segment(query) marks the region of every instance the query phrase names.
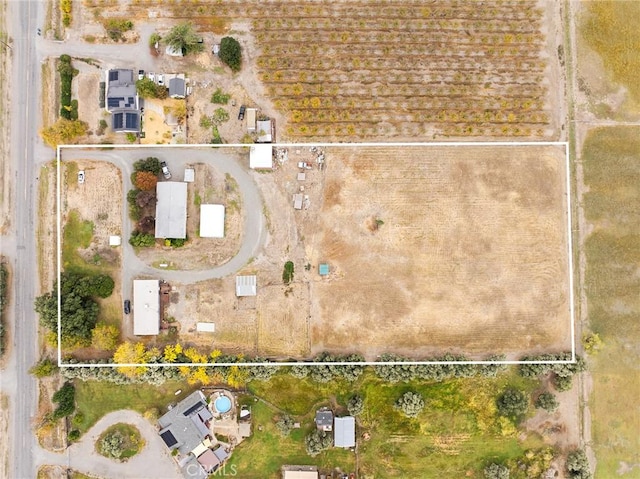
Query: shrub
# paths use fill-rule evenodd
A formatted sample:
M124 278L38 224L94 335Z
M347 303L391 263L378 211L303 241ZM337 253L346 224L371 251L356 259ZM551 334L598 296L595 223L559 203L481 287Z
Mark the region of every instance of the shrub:
M284 266L283 274L282 278L284 283L287 284L291 283L293 279L294 275L294 263L290 261L287 261Z
M149 40L149 45L151 48L155 48L155 44L160 42L162 38L157 32L153 32L150 37Z
M230 95L225 93L219 88L217 88L215 92L212 95L211 99L211 103L220 104L227 104L231 96Z
M151 172L147 171L139 171L135 173L135 179L134 183L137 188L142 191L150 191L155 189L158 181L157 175Z
M123 34L124 32L132 30L134 25L130 20L114 18L111 18L104 21L103 25L109 37L114 41L121 41L123 38Z
M238 41L231 37L223 37L221 40L220 47L219 58L235 72L239 71L241 67L241 47Z
M499 414L511 418L518 421L528 408L528 396L523 392L513 388L508 388L499 396L496 402Z
M154 157L146 157L148 158L138 160L134 164L134 171L137 172L143 171L152 172L155 176L159 175L161 171L161 167L160 160Z
M69 431L67 438L70 443L77 441L80 437L80 431L77 429L71 429L73 430Z
M60 118L52 125L41 130L40 134L46 144L55 149L60 144L66 144L74 142L79 137L85 134L87 130L87 126L85 123L78 120L72 120L64 118Z
M485 479L509 479L510 474L509 469L505 466L497 463L493 463L484 468L484 475Z
M71 14L72 10L72 0L60 0L60 8L62 15L62 22L65 27L67 27L71 25L72 18Z
M119 341L119 331L117 327L113 325L99 324L92 330L92 345L94 348L108 351L116 349Z
M229 113L223 108L217 108L214 112L213 117L212 115L211 120L214 124L218 125L229 120Z
M74 106L71 100L72 92L72 78L78 74L78 70L74 69L69 55L60 55L57 69L60 75L61 82L60 101L60 116L65 119L70 120L77 120L77 100Z
M591 479L592 475L591 473L587 456L583 450L576 450L568 454L566 465L566 468L570 478L574 479Z
M417 417L424 408L425 404L424 400L420 394L414 392L408 391L399 398L394 405L394 408L399 410L404 413L408 417Z
M145 78L136 81L136 88L138 95L142 98L154 98L163 99L167 98L168 94L167 89L165 86L157 84L149 78L145 77Z
M282 436L285 437L289 436L289 435L293 429L294 425L294 420L288 415L284 414L276 423L276 427Z
M135 247L151 247L155 245L155 236L150 234L143 233L136 230L132 234L129 240L130 244Z
M552 393L548 392L543 392L536 399L534 404L536 408L544 410L548 412L553 412L558 408L559 404L556 398Z
M100 444L100 448L102 452L105 456L113 458L118 459L122 456L123 450L124 437L122 435L119 431L114 431L104 436Z
M127 132L126 134L126 138L129 143L133 143L137 140L137 136L135 133L131 132Z
M56 363L46 356L33 366L29 371L32 375L38 378L48 377L52 375L58 371L58 367Z
M331 435L328 435L324 432L315 430L305 437L305 442L307 453L311 456L315 456L324 450L328 449L332 446L333 442Z
M364 408L364 401L361 396L356 394L350 398L347 404L347 409L350 415L354 416L358 416L363 412Z
M300 379L306 378L309 374L310 371L308 366L302 365L293 365L290 370L290 374L294 377Z
M200 43L200 38L195 29L194 25L190 23L182 23L171 29L164 38L164 42L176 50L182 51L183 55L187 55L191 53L199 52L203 51L204 47L202 43Z

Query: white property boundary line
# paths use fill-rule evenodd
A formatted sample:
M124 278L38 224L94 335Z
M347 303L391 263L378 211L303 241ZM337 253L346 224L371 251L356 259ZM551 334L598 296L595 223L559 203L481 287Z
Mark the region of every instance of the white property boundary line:
M274 143L274 147L286 147L290 148L301 147L417 147L468 146L485 147L491 146L500 147L535 146L564 146L565 150L567 214L568 280L569 298L571 346L571 360L537 361L515 361L511 360L497 361L409 361L317 362L313 361L287 362L246 362L224 363L150 363L105 364L79 363L71 364L62 362L61 339L61 292L62 246L61 207L61 186L60 169L62 149L87 149L110 150L116 149L209 148L249 148L253 144L146 144L142 145L122 144L58 145L56 153L56 203L57 233L58 329L57 333L58 345L57 350L58 366L71 368L82 367L107 368L120 367L140 367L217 366L223 367L236 366L242 367L259 366L316 366L339 365L379 366L406 365L508 365L531 364L570 364L576 362L575 322L573 274L573 251L571 185L569 150L569 142L526 141L522 142L396 142L329 143L324 142L299 143Z

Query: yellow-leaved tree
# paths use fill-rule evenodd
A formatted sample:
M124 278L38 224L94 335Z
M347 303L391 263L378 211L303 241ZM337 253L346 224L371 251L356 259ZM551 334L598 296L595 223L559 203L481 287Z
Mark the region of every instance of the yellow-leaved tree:
M137 343L125 342L118 347L114 353L113 359L116 364L131 364L146 363L159 354L158 350L154 348L147 350L143 343ZM135 377L139 376L149 369L145 366L136 367L130 366L123 366L116 368L119 372L129 377Z

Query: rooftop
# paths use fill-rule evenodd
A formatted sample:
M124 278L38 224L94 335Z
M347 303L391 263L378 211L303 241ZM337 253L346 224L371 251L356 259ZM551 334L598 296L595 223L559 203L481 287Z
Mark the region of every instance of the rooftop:
M134 74L133 70L123 69L113 69L107 71L106 106L108 111L115 109L138 110L137 90L135 83Z
M156 238L167 238L182 239L186 238L187 195L187 183L181 182L171 182L165 181L157 184L156 224L155 235Z
M334 423L334 443L335 447L348 448L355 446L355 418L351 416L335 418Z
M159 280L133 280L133 324L134 335L138 335L142 336L159 334L160 310Z
M181 454L185 455L190 453L196 449L210 433L209 429L206 423L212 419L212 415L207 406L204 394L199 389L181 401L160 418L159 417L158 423L161 428L159 434L167 446L170 450L177 449Z
M250 147L249 164L250 168L255 169L271 169L273 166L273 146L270 144L255 144Z
M173 98L182 98L186 97L186 81L182 78L176 77L169 80L169 96Z
M254 274L250 276L236 276L236 296L240 297L245 296L256 296L257 292L257 278Z
M201 204L200 209L200 237L219 238L224 238L225 214L225 209L224 205L216 204Z

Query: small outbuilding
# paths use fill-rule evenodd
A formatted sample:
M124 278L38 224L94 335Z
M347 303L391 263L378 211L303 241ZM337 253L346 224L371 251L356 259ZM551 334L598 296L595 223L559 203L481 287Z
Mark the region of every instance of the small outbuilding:
M249 275L245 276L236 276L236 297L257 296L257 277L254 275Z
M250 149L249 165L251 169L273 169L273 146L270 144L257 144L251 146Z
M186 83L184 78L175 77L169 80L169 97L176 99L184 99L186 96Z
M160 323L160 291L159 280L133 280L133 334L139 336L158 335Z
M299 210L301 210L303 205L303 195L299 193L293 195L294 209Z
M347 448L355 447L355 418L352 416L348 416L344 417L334 418L334 447Z
M318 430L325 432L330 432L333 428L334 418L333 413L329 408L324 408L316 411L315 422Z
M184 182L189 183L191 183L195 181L195 169L191 168L185 168L184 173Z
M282 479L318 479L319 475L318 470L316 466L283 466L282 475Z
M257 120L257 131L258 135L257 142L260 143L272 143L272 123L270 119L265 120Z
M211 333L215 332L215 323L212 323L198 322L196 326L196 330L199 332L211 332Z
M225 209L224 205L214 204L204 204L200 206L200 237L215 238L224 238L225 214Z
M319 266L319 275L321 276L325 276L329 275L329 264L325 263L321 263Z
M251 133L256 131L256 127L257 109L255 108L247 108L246 113L247 131Z
M115 247L116 246L120 246L121 244L121 236L117 235L111 235L109 238L109 246Z

